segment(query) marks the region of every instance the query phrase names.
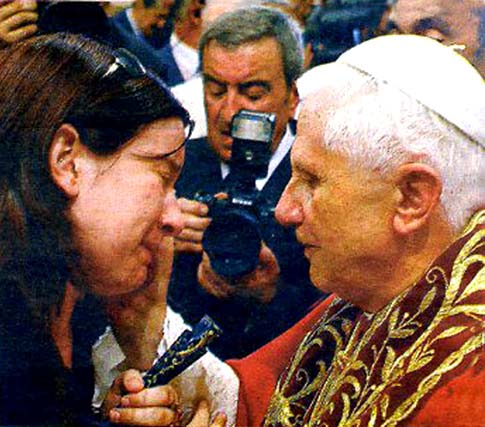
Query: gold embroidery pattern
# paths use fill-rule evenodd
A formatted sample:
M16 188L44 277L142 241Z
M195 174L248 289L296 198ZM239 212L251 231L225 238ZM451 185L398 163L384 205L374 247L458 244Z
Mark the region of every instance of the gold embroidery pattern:
M305 411L305 406L300 402L313 396L320 388L327 374L327 368L325 362L321 360L317 361L317 374L313 376L306 370L301 367L302 362L310 349L320 352L325 343L321 336L326 335L332 342L338 352L346 340L346 333L351 333L353 324L344 318L339 328L333 325L332 320L342 318L345 310L352 307L336 297L325 315L312 331L308 332L293 358L292 362L285 375L279 379L275 392L268 408L265 420L265 426L273 425L274 420L285 426L294 426L301 425ZM298 391L289 396L285 395L284 390L289 387L290 381L295 379L299 384Z
M328 327L330 318L325 318L304 340L285 375L279 382L266 416L266 425L299 426L357 427L366 426L398 426L411 416L421 402L456 369L462 366L467 367L474 362L479 351L483 351L485 328L485 267L485 231L483 227L470 237L455 256L451 269L436 265L431 268L423 279L406 293L393 301L381 311L370 316L361 316L350 329ZM319 374L290 396L287 390L296 375L308 377L308 373L301 365L306 355L318 341L323 332L332 335L335 344L330 366L321 363ZM464 234L485 223L485 210L474 217ZM306 393L313 400L297 416L298 408ZM343 304L337 300L335 304Z

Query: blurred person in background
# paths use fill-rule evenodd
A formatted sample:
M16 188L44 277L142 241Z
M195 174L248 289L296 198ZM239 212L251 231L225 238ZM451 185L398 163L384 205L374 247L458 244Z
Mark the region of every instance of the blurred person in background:
M473 64L481 74L485 77L485 4L483 0L397 0L389 18L388 30L393 33L416 34L432 38L448 46L452 46Z
M14 42L22 40L36 34L60 32L68 32L84 35L114 47L123 47L135 54L145 67L149 68L165 81L168 79L167 69L158 56L156 49L149 44L145 38L138 37L131 31L124 28L108 17L100 2L73 1L53 2L25 2L21 0L0 3L0 44L7 46Z
M195 77L199 70L199 56L198 45L202 30L202 16L205 0L181 0L176 9L174 20L174 28L169 41L158 53L162 62L167 69L167 78L166 83L170 86L176 85Z
M135 0L131 6L121 11L112 17L110 19L114 25L148 42L154 47L158 49L164 46L168 41L173 30L175 9L181 0Z
M311 42L313 49L313 60L309 67L336 60L343 52L364 41L374 37L376 29L387 5L385 0L367 0L351 2L346 2L338 0L329 0L316 7L306 22L306 42Z

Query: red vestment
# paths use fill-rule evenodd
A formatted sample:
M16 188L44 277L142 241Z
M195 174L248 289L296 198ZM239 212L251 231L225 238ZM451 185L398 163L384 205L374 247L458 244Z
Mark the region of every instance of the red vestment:
M336 297L322 303L292 329L245 359L231 363L241 379L240 397L238 411L238 425L242 427L259 426L264 422L264 426L450 426L477 427L485 424L485 210L475 216L461 237L437 258L419 281L377 313L367 313Z

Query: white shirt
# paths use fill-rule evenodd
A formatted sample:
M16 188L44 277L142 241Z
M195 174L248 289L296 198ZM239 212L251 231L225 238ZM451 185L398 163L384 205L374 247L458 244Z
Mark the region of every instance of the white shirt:
M200 400L205 399L211 404L211 415L223 410L228 418L227 426L235 426L239 386L239 379L230 367L208 351L204 356L175 378L170 383L178 392L184 412L184 419L191 416L194 407ZM125 361L125 357L110 327L104 333L93 346L92 356L95 373L95 390L92 402L94 408L100 407L113 381L122 371L121 365ZM181 316L168 307L163 327L163 336L158 349L158 356L162 355L184 330L191 328L184 323Z
M198 50L191 47L179 39L174 31L170 38L170 44L175 61L185 81L189 80L197 74L199 66L199 59Z
M288 127L282 139L274 153L273 153L268 166L268 172L266 177L256 180L256 186L259 191L263 189L269 179L280 163L290 150L294 140L294 137ZM220 163L222 177L223 179L229 174L230 166L226 163L222 162Z
M179 101L189 112L191 117L195 121L195 126L191 138L196 139L207 136L207 129L206 114L203 99L203 81L199 73L193 78L171 88L172 92Z

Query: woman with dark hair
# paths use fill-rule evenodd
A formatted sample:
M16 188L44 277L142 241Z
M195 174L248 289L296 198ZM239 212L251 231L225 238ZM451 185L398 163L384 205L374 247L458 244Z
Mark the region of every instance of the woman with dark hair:
M171 237L179 232L183 225L173 188L184 159L184 143L191 123L187 113L163 84L141 66L137 59L124 50L113 50L81 36L55 34L30 39L0 51L0 231L0 424L75 424L79 415L90 407L93 385L90 357L91 346L105 324L100 315L106 307L114 313L132 297L141 314L146 309L145 320L153 313L141 303L164 295L171 263ZM122 405L120 394L139 391L149 407L107 410L111 421L167 425L177 416L170 406L176 398L170 386L144 390L138 371L127 371L119 378L110 393L112 407ZM151 337L152 347L127 350L130 367L146 369L153 357L159 337ZM156 313L163 318L163 310Z

